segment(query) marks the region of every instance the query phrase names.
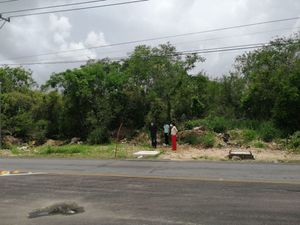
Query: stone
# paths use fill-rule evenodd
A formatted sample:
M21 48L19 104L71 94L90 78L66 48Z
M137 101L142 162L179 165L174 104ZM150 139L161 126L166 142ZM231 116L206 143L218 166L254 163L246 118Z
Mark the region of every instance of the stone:
M81 139L77 137L73 137L75 138L72 138L70 144L78 144L78 143Z

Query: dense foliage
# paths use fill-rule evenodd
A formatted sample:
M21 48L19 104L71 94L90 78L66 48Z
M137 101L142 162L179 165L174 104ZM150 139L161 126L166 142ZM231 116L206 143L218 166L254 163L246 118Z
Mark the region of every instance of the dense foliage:
M30 71L20 68L14 68L6 67L0 68L0 80L2 84L1 102L2 112L2 134L9 134L27 140L34 140L41 143L47 138L64 138L80 137L94 144L108 142L111 136L121 124L128 129L132 131L145 128L150 121L154 121L160 125L166 122L174 121L185 124L187 129L199 124L201 118L201 124L216 132L225 132L228 128L232 129L237 128L243 123L248 130L243 134L246 140L251 141L257 134L252 130L257 130L264 141L269 141L278 136L288 136L300 129L300 40L298 36L291 38L285 38L274 40L269 45L254 51L246 53L237 58L234 71L222 78L211 80L204 74L192 75L188 74L197 64L205 60L197 55L182 56L178 54L174 46L166 44L157 47L137 46L135 50L126 60L118 61L112 61L108 59L97 61L90 61L78 68L59 73L52 74L49 80L39 89L33 80Z

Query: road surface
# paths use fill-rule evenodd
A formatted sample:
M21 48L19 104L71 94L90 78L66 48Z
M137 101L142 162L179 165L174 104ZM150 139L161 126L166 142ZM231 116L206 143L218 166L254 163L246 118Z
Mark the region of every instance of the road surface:
M287 164L236 163L150 161L120 161L32 159L0 159L0 169L20 169L35 172L43 172L48 173L40 175L0 177L0 225L50 225L54 224L67 225L97 224L110 225L158 225L162 224L171 225L175 224L190 225L224 225L300 225L300 165ZM74 202L85 208L85 213L69 216L56 215L31 219L26 218L29 212L60 202Z

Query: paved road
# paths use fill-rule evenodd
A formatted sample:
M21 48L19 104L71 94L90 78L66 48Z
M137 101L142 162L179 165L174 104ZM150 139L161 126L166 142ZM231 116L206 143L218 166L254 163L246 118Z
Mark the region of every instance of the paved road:
M202 225L300 225L300 190L299 165L238 163L179 162L139 161L110 161L80 160L0 159L0 169L24 169L42 172L51 172L51 174L23 176L0 177L0 225L57 225L82 225L86 224L105 225ZM72 216L63 216L59 215L32 219L27 218L28 213L35 209L45 207L57 202L74 202L85 208L85 213Z
M83 225L87 224L94 225L197 225L300 225L300 185L256 183L245 183L210 181L190 180L152 179L117 177L58 175L35 175L29 176L0 177L0 225ZM27 219L27 214L35 209L48 206L55 203L68 201L75 202L85 208L85 213L72 216L63 216L59 215L32 219Z
M153 177L152 178L162 177L185 178L190 179L213 180L238 181L251 181L285 183L293 183L300 184L300 164L275 164L253 163L209 162L199 162L193 161L189 162L159 161L129 161L99 160L84 160L62 159L1 159L0 161L0 169L14 169L35 172L44 172L58 174L79 174L92 175L99 174L109 176Z

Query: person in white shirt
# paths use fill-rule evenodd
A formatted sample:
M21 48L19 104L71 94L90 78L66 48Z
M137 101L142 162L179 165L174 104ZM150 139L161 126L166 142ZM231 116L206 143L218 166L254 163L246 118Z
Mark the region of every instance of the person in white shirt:
M164 133L164 145L167 145L165 146L169 145L169 140L170 126L169 124L165 123L163 127Z
M176 136L178 132L177 127L176 129L175 123L172 123L171 126L172 127L171 130L171 134L172 146L172 150L175 151L176 151L177 147L176 140Z

